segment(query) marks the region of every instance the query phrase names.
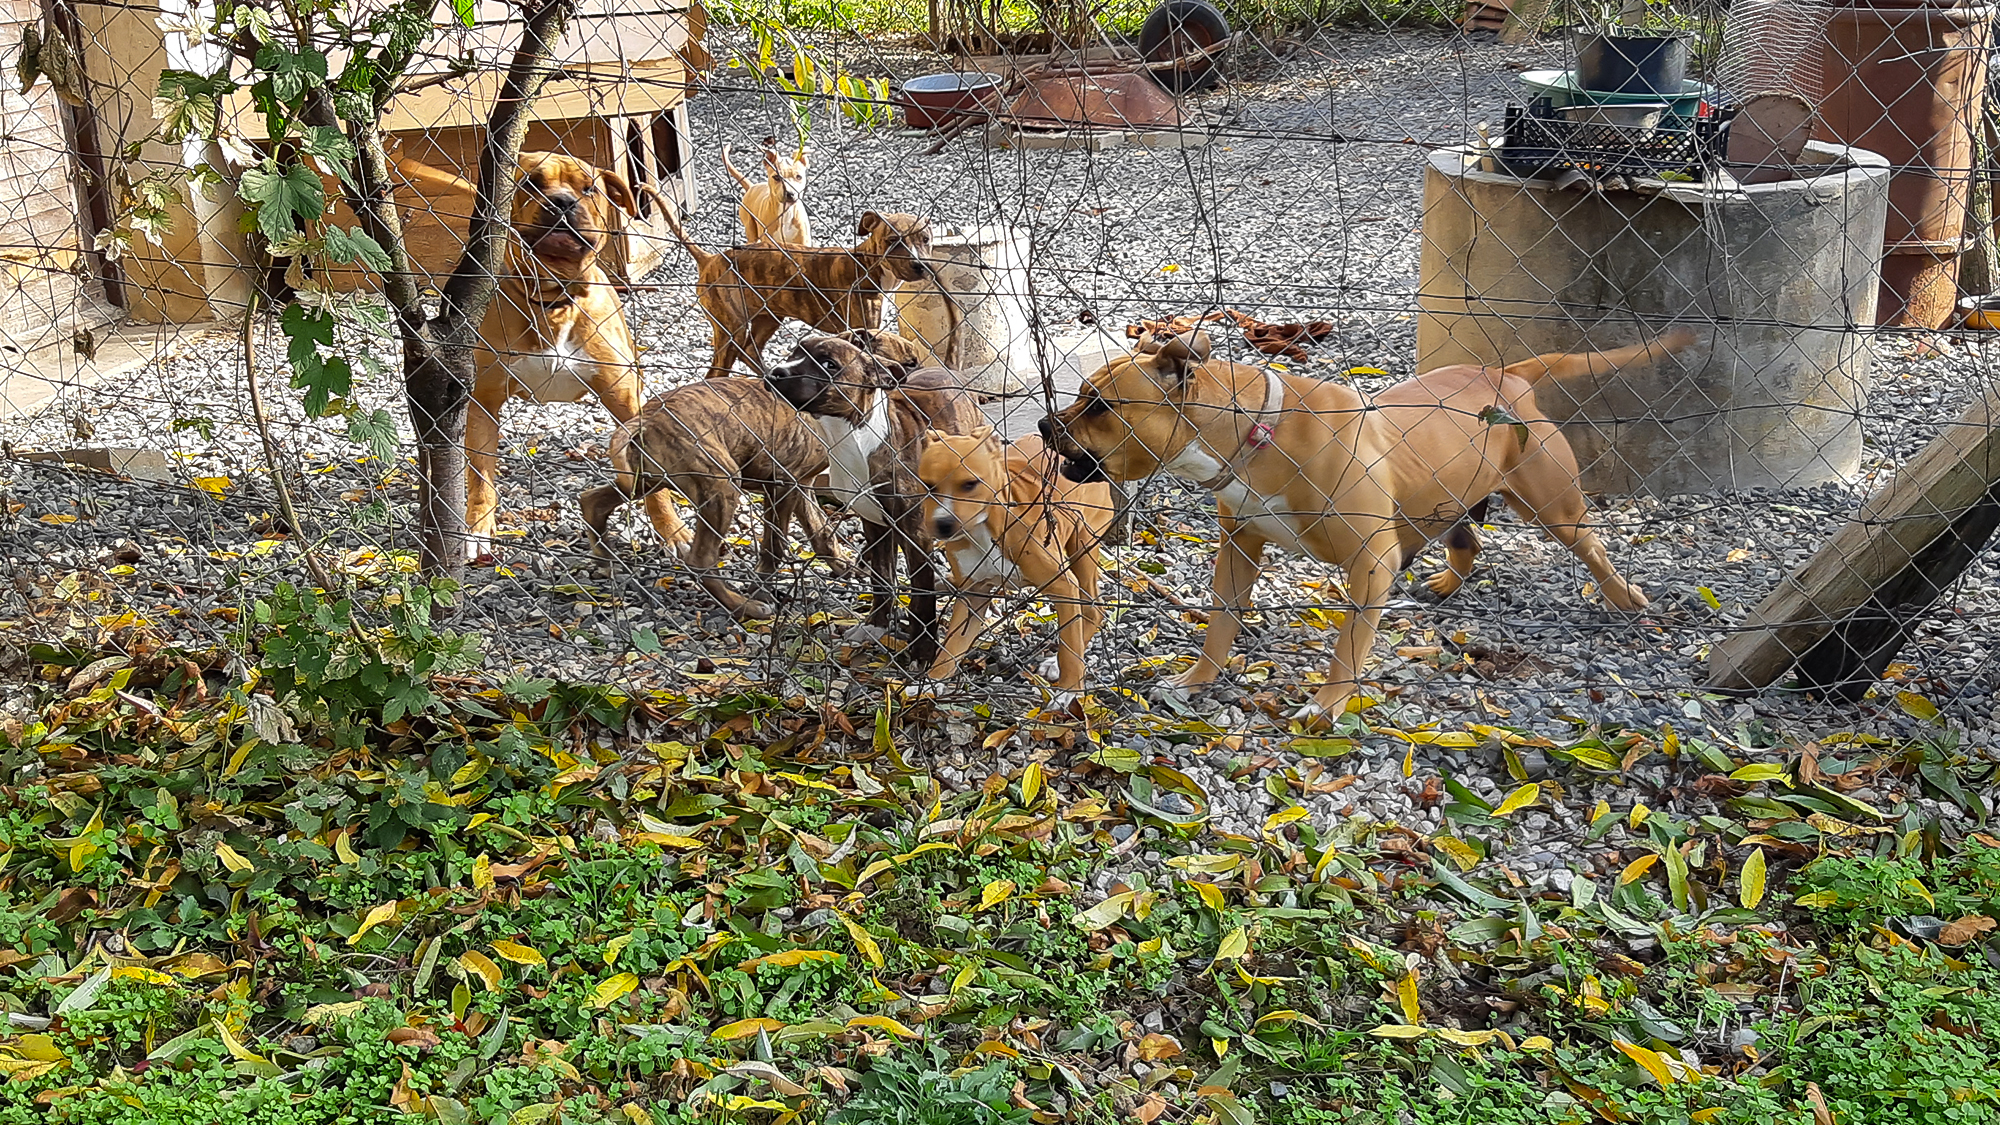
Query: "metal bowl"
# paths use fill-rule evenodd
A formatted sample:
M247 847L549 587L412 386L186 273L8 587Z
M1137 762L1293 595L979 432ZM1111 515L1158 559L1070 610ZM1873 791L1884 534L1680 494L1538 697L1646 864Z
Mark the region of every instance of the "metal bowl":
M1003 76L987 72L955 72L930 75L911 79L903 83L895 100L903 108L907 124L912 128L933 129L949 124L965 113L982 109L997 103L1005 83Z

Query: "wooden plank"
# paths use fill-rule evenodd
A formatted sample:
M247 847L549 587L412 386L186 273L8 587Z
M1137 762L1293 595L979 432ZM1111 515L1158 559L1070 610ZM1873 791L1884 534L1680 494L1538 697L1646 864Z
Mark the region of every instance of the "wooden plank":
M535 120L547 123L625 114L649 114L672 108L686 98L689 72L677 57L643 65L576 67L549 81L535 107ZM404 95L391 102L383 120L384 131L398 134L476 126L482 127L505 74L489 70ZM239 92L224 105L240 135L253 140L268 140L268 129L247 92Z
M1811 655L1816 681L1836 683L1850 678L1855 666L1879 659L1880 651L1858 652L1839 657L1819 646L1854 619L1901 611L1929 599L1914 595L1927 589L1933 598L1978 550L1991 526L1981 509L2000 480L2000 383L1995 383L1812 556L1748 615L1744 630L1715 645L1709 660L1709 683L1719 691L1753 691L1767 687ZM1848 671L1835 676L1844 661Z

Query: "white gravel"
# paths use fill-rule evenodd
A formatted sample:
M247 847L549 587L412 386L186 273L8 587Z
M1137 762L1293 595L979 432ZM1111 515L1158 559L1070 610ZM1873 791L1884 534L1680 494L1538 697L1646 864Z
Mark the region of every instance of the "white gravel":
M1278 321L1327 319L1340 327L1308 368L1334 374L1358 365L1411 374L1421 172L1427 146L1462 143L1504 104L1518 69L1555 63L1554 45L1508 48L1433 31L1343 32L1264 60L1207 107L1234 120L1219 142L1193 151L1015 152L962 142L926 157L927 137L816 126L810 202L823 237L841 237L865 208L912 210L952 224L1014 223L1033 229L1035 310L1048 333L1227 304ZM1601 512L1614 560L1655 602L1636 618L1610 613L1581 592L1589 577L1566 552L1510 515L1498 515L1475 581L1442 605L1410 583L1387 617L1374 675L1397 694L1375 721L1397 725L1490 723L1573 737L1587 727L1675 728L1738 749L1842 728L1905 736L1932 730L1883 696L1849 709L1782 693L1736 702L1700 690L1706 649L1966 402L1991 374L1977 341L1921 357L1905 341L1885 340L1867 418L1867 467L1858 481L1781 494L1743 493L1611 501ZM0 556L16 581L0 593L0 619L85 596L57 589L68 571L102 572L120 542L140 548L132 574L110 574L97 601L1 634L17 656L25 633L52 640L73 622L128 606L191 638L224 639L227 612L280 576L297 577L289 547L258 548L274 510L231 336L190 330L177 356L122 380L65 395L39 417L0 420L0 438L22 449L92 444L166 448L184 477L229 477L226 497L13 461L0 462ZM463 622L485 635L493 672L678 684L699 655L802 696L856 699L873 690L871 672L832 661L830 619L852 617L860 591L803 562L781 578L782 619L774 629L737 629L653 548L627 557L609 582L588 575L573 496L601 478L609 418L593 404L511 408L501 506L519 531L497 569L475 572ZM1258 593L1262 621L1238 646L1248 670L1193 699L1110 697L1124 715L1106 740L1176 764L1205 785L1224 824L1245 832L1279 804L1261 784L1274 770L1307 768L1264 710L1323 662L1332 634L1309 615L1328 568L1275 553ZM381 565L366 549L407 545L408 465L370 460L337 423L305 422L278 392L279 433L306 470L297 485L319 535L360 574ZM1984 557L1905 654L1901 685L1935 700L1968 749L1987 754L2000 727L2000 689L1982 625L2000 606L2000 571ZM1369 734L1357 754L1324 765L1359 780L1311 803L1324 823L1355 813L1435 829L1437 811L1417 808L1412 792L1441 769L1491 792L1512 784L1494 751L1418 747L1406 780L1403 742ZM1115 578L1151 574L1191 604L1205 603L1214 505L1194 488L1165 482L1144 493L1139 511L1161 543L1112 551ZM677 251L628 305L652 391L700 376L708 329L691 304L692 265ZM791 126L776 97L714 90L693 103L705 208L690 225L705 245L734 241L735 213L709 160L725 139L742 148ZM1101 675L1199 647L1200 628L1163 600L1111 582L1112 618L1091 661ZM955 701L988 701L1003 720L1042 697L1024 675L1048 651L1047 629L1005 629ZM1518 871L1568 872L1594 787L1585 783L1525 821ZM966 785L1025 750L982 751L970 724L925 732L919 744ZM1656 760L1634 781L1691 813L1702 802L1682 788L1689 767ZM385 363L356 388L357 407L397 411L399 380ZM1470 656L1447 665L1392 655L1395 647L1433 645ZM1177 729L1197 718L1244 739L1217 747ZM918 58L881 55L849 65L894 64L903 75L935 68ZM282 340L262 327L264 363L281 371ZM634 629L658 636L662 652L632 651Z

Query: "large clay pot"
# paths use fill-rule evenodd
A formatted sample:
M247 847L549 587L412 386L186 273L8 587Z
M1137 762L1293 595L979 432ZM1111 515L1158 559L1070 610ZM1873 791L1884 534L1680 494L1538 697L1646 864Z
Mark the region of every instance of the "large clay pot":
M1834 0L1822 63L1819 137L1873 151L1887 158L1897 170L1891 186L1879 323L1939 329L1948 321L1955 307L1958 258L1963 248L1974 161L1974 131L1982 113L1988 50L1993 44L1994 7L1947 0Z

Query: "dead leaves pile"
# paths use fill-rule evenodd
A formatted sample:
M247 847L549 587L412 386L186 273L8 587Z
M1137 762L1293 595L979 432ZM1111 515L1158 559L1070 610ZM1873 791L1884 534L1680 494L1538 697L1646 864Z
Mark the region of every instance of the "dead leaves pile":
M1500 726L1401 729L1350 714L1329 736L1294 740L1295 765L1250 755L1232 781L1260 781L1281 806L1250 833L1220 831L1202 785L1167 762L1118 746L1102 713L987 725L987 750L1048 730L1046 757L955 794L910 761L927 715L813 713L721 678L682 695L547 691L532 701L461 691L448 712L382 724L335 749L262 694L255 678L216 693L171 660L125 659L49 680L67 689L6 739L37 776L11 788L3 889L34 903L54 939L0 954L18 1033L0 1043L8 1085L44 1097L213 1053L239 1079L269 1079L351 1048L321 1037L373 1019L401 1072L388 1101L401 1115L466 1121L479 1076L514 1067L550 1077L559 1096L515 1114L514 1125L559 1120L568 1101L614 1108L638 1125L651 1098L781 1123L837 1106L874 1058L923 1045L971 1068L1000 1059L1020 1076L1013 1103L1047 1124L1094 1100L1132 1119L1247 1123L1260 1081L1358 1036L1350 1064L1421 1059L1444 1089L1466 1081L1462 1060L1502 1051L1604 1120L1619 1120L1619 1101L1576 1060L1619 1056L1660 1086L1689 1086L1760 1066L1754 1048L1716 1054L1661 1009L1656 951L1696 948L1701 986L1746 1010L1792 1000L1827 958L1774 920L1787 867L1841 851L1931 855L1946 842L1906 804L1870 803L1854 795L1890 776L1972 806L1980 784L1949 756L1850 735L1754 762L1675 733L1596 729L1566 743ZM1538 889L1494 858L1528 816L1656 755L1724 814L1680 818L1637 801L1594 809L1584 841L1611 888L1578 878L1567 893ZM1368 738L1401 745L1413 797L1445 818L1435 834L1333 814L1354 777L1336 763ZM136 1046L112 1047L77 1037L113 987L161 989L176 1000ZM1515 783L1490 801L1450 776L1414 777L1417 745L1497 749ZM1990 955L1994 918L1966 913L1917 938L1885 929L1870 940ZM603 1044L671 1044L671 1065L643 1073L584 1061ZM1144 713L1120 717L1234 750L1229 732ZM332 975L352 988L286 997L283 982ZM1103 865L1125 873L1101 894L1076 891ZM631 740L635 724L662 725L678 740ZM440 1075L426 1068L463 1042L467 1057ZM227 939L188 936L226 919ZM1564 767L1530 774L1530 754Z

